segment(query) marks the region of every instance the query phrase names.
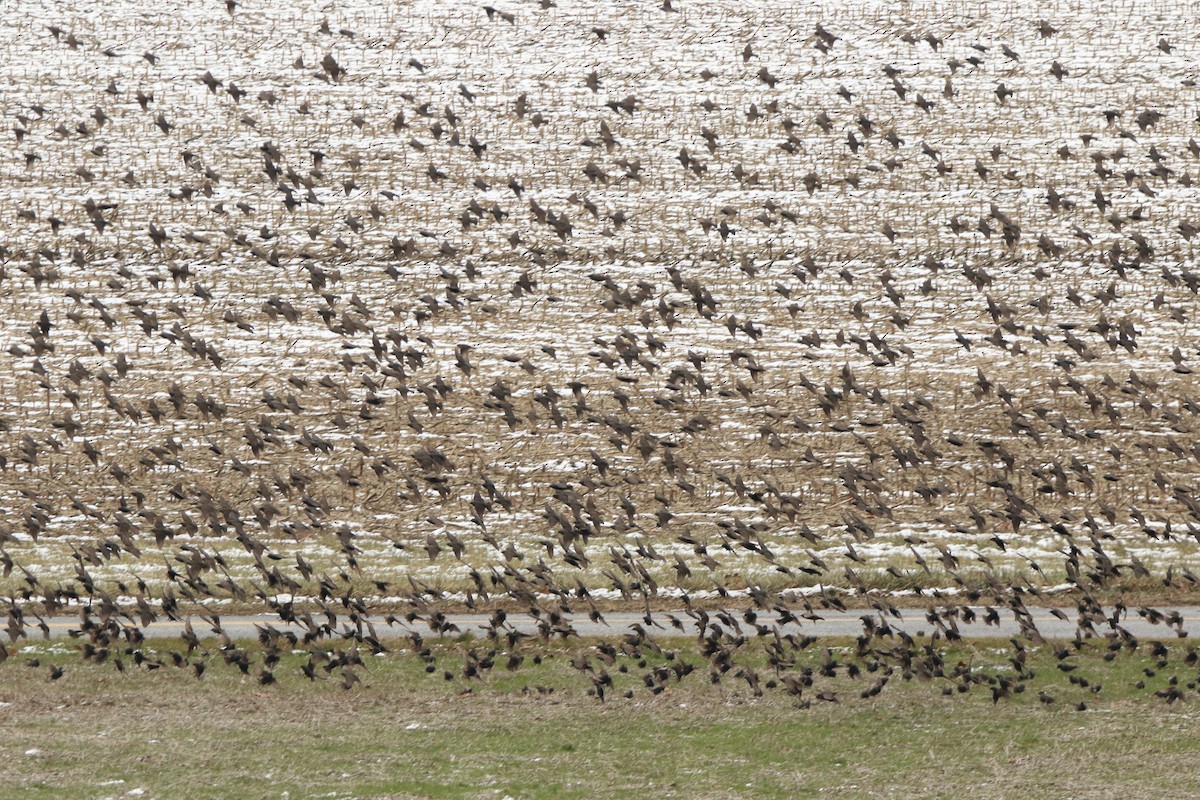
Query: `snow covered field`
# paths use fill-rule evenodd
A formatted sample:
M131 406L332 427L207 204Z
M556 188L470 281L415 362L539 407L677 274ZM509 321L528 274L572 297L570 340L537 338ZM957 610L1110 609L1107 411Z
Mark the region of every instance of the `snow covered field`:
M490 6L428 2L183 2L14 2L0 7L4 131L0 153L0 526L9 589L39 596L188 594L253 602L257 594L408 596L430 587L507 594L584 586L604 595L813 586L1100 585L1149 576L1187 587L1198 570L1199 481L1195 236L1200 224L1192 173L1200 164L1195 9L1185 4L817 4L785 2L505 2Z

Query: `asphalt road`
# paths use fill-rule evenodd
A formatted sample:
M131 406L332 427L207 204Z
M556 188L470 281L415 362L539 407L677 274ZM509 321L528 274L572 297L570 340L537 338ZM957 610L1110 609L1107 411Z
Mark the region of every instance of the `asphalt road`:
M658 635L693 635L697 633L697 621L678 611L672 615L684 626L682 631L671 622L671 612L655 612L649 625L642 613L605 613L603 622L590 620L585 614L564 619L578 635L602 637L630 632L637 624ZM815 636L856 636L863 631L863 616L872 616L879 624L880 614L866 609L857 609L844 612L822 611L819 619L803 619L782 625L779 632ZM968 623L959 615L952 626L944 621L944 627L954 629L965 638L992 638L1005 639L1021 635L1022 631L1012 612L998 608L999 620L993 624L984 623L985 608L974 608L975 620ZM260 628L269 625L277 629L291 629L300 634L306 629L299 625L289 625L270 615L220 617L220 624L232 639L256 639ZM1049 608L1029 608L1030 618L1043 637L1061 639L1074 638L1078 631L1073 610L1066 610L1068 621L1055 616ZM1162 622L1155 624L1131 607L1119 622L1121 627L1137 638L1173 638L1177 636L1176 628ZM885 621L891 629L912 635L932 633L940 627L929 621L921 609L901 609L902 619L888 615ZM489 625L489 616L469 614L456 614L445 616L448 637L470 632L482 636ZM389 626L380 618L372 620L380 637L403 636L414 630L428 637L434 633L427 621L399 622ZM723 615L736 621L746 636L757 635L756 626L746 621L741 611L730 610L726 612L709 611L709 625L716 624L728 632L733 627ZM50 639L66 638L81 627L79 617L57 617L46 620ZM172 637L182 634L184 623L160 619L144 627L143 632L146 637ZM504 624L522 633L539 634L539 622L526 614L510 614ZM1159 609L1164 613L1177 612L1182 618L1182 629L1186 632L1200 620L1200 606ZM201 617L190 617L194 630L202 638L212 633L209 623ZM46 635L30 615L26 620L28 639L41 639ZM779 621L774 613L762 613L754 620L759 625L772 626ZM1095 623L1096 634L1101 636L1112 630L1106 623ZM11 639L11 632L4 632L4 639Z

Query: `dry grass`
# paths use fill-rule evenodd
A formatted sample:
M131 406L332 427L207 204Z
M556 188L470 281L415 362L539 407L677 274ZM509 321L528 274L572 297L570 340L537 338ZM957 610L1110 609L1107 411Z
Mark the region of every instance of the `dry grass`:
M631 701L615 695L602 705L584 691L586 684L567 662L586 644L570 649L546 648L542 664L468 683L427 675L415 655L403 654L371 661L362 686L347 694L332 681L310 684L298 675L290 656L277 686L263 687L231 670L214 670L199 682L177 669L120 674L50 653L26 653L1 667L3 714L0 718L0 797L120 797L137 788L150 797L504 797L787 797L833 793L840 797L1051 798L1066 796L1145 798L1186 795L1200 790L1189 760L1197 744L1194 690L1187 701L1170 706L1150 694L1172 675L1190 676L1176 658L1139 692L1132 684L1152 662L1145 656L1123 654L1111 664L1085 653L1078 672L1105 686L1101 694L1054 685L1053 655L1044 650L1029 662L1039 674L1023 694L994 706L985 688L944 698L937 686L897 678L874 700L857 697L869 678L821 678L818 686L836 691L841 701L803 707L778 689L755 699L744 682L729 678L717 685L693 675L657 697L640 690ZM946 653L984 670L999 669L1004 658L986 647L964 646ZM438 668L462 663L455 646L436 647ZM52 685L45 676L47 663L65 663L68 673ZM1054 707L1043 707L1035 695L1044 688L1059 697ZM618 691L641 680L614 672ZM524 691L542 684L558 687L550 695ZM666 642L693 660L690 644ZM1084 714L1071 707L1082 697L1090 706ZM31 656L41 659L41 669L22 666ZM762 665L761 657L746 653L745 663ZM814 651L802 663L819 663Z

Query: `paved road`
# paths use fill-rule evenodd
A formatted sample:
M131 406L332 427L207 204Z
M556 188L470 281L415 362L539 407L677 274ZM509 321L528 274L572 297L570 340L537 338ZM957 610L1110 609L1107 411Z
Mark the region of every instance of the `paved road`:
M643 613L610 613L604 615L604 623L591 621L585 614L567 618L568 623L580 636L610 636L627 632L638 624L659 635L694 635L697 631L696 621L677 611L673 616L685 625L682 631L673 625L668 612L656 612L652 617L654 625L647 625ZM820 613L821 619L804 619L781 626L781 632L817 636L856 636L863 631L862 616L872 616L879 622L879 613L862 609L843 612L829 611ZM1023 632L1010 610L998 609L1000 620L991 625L984 623L985 608L974 608L976 616L973 622L965 622L960 615L953 624L963 637L1008 639ZM302 626L285 624L270 615L220 617L221 626L233 638L256 638L260 627L270 625L278 629L290 628L300 634L305 630ZM1077 631L1074 611L1067 610L1068 621L1057 617L1047 608L1029 608L1031 619L1045 638L1073 638ZM1137 638L1175 638L1176 628L1162 622L1156 625L1130 608L1118 624ZM939 627L926 619L924 610L901 609L902 618L886 617L887 626L915 635L920 632L931 634ZM453 627L447 635L470 632L483 636L490 619L485 615L455 614L444 618ZM424 620L386 625L381 617L373 621L379 636L403 636L414 630L428 637L433 631ZM81 627L79 617L58 617L46 620L50 638L64 638ZM172 637L182 634L183 623L162 620L149 623L142 631L148 637ZM1193 628L1200 634L1200 606L1161 609L1164 613L1179 612L1185 633ZM539 622L525 614L510 614L504 624L521 632L535 635L539 633ZM745 620L741 611L729 610L726 614L736 620L746 635L755 635L756 627ZM190 617L194 629L201 638L211 633L209 623L200 617ZM27 617L29 639L43 638L35 619ZM718 618L721 612L709 611L709 624L716 624L728 631L733 626ZM776 614L760 614L755 621L760 625L772 625L779 621ZM1110 629L1105 623L1097 623L1094 628L1101 637Z

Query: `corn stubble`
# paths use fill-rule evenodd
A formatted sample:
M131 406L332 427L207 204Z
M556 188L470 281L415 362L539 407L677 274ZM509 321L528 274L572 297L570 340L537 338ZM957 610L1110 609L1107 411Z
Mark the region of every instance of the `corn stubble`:
M11 130L3 148L1 486L4 573L13 641L44 618L80 609L84 656L128 665L147 621L199 610L219 637L223 601L301 621L300 634L272 632L313 650L306 674L335 673L352 689L357 656L330 639L385 649L373 626L384 611L444 633L449 604L534 613L546 637L570 634L570 613L599 614L598 600L678 605L696 624L715 676L755 674L733 658L748 639L700 615L695 600L810 615L877 586L929 595L950 620L961 603L991 604L1027 624L1029 598L1066 588L1085 632L1135 647L1107 602L1133 583L1178 595L1194 586L1200 516L1193 342L1196 128L1188 20L1171 9L1036 17L1015 7L998 16L966 3L910 19L887 9L853 9L835 21L797 4L678 3L563 8L551 2L467 9L430 3L307 5L286 20L252 1L201 15L187 4L147 15L119 0L103 16L27 1L4 13L4 51L14 79L0 94ZM886 626L887 593L873 595L859 656L895 665L919 650ZM201 674L208 657L274 677L227 637L214 653L191 631L175 661ZM773 633L779 671L805 642ZM649 628L619 641L634 654L656 646ZM498 612L492 625L497 647L520 649ZM605 671L582 659L603 699ZM801 695L804 681L772 681Z

